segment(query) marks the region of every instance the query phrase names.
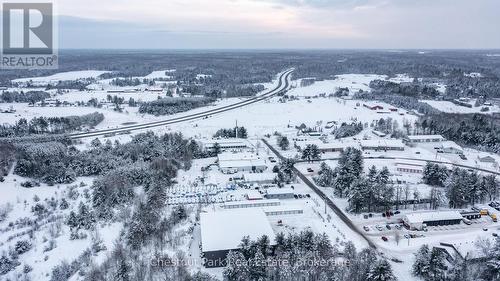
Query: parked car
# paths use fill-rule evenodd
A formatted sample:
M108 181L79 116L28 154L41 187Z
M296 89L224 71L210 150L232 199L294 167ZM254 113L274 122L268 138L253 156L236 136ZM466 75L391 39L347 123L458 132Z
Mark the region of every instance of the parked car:
M499 235L496 233L492 233L493 238L494 237L497 237Z
M386 228L389 230L391 230L391 226L388 224L387 223Z
M403 227L399 224L397 224L395 225L396 229L401 230L402 228Z
M409 234L405 234L404 237L406 239L410 239L410 235Z
M400 214L400 210L399 212L398 210L394 212L395 215Z
M384 236L382 236L381 239L386 242L388 241L388 238Z
M459 157L463 160L467 160L467 159L464 154L459 154Z
M365 231L369 231L369 227L368 226L364 226L363 228Z
M311 173L315 171L311 168L307 168L307 172Z
M488 231L488 228L484 227L486 228L483 228L483 231Z
M383 230L382 226L378 225L376 225L377 230L382 231Z

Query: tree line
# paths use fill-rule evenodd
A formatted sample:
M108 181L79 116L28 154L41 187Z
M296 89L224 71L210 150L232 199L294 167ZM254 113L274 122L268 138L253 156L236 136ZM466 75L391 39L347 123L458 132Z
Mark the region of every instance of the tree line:
M340 280L367 281L392 281L396 280L391 267L387 260L381 257L372 249L364 249L358 252L352 242L347 242L341 252L336 244L332 244L326 234L316 234L309 230L293 233L286 236L282 233L278 233L275 238L275 245L270 245L269 237L263 236L253 241L247 237L243 238L238 250L230 252L227 257L227 265L223 273L225 280L232 281L263 280Z
M183 112L196 108L208 105L214 101L214 99L205 97L197 98L186 97L178 98L167 97L165 98L160 98L160 99L148 102L143 102L139 107L139 112L144 113L151 114L156 116L165 115L171 115L176 113Z

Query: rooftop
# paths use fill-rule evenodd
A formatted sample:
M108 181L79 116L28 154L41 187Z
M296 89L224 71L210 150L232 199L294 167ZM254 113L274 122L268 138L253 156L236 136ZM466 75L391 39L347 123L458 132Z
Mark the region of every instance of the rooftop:
M461 219L464 217L457 211L456 211L450 210L452 211L440 211L422 212L406 214L405 216L408 223L422 223L428 221L450 220L454 220Z
M201 234L202 252L213 251L238 249L244 236L248 236L252 240L256 240L264 235L268 236L272 245L274 242L274 233L268 220L262 209L258 208L251 208L247 209L234 209L200 214Z
M247 182L267 181L273 181L277 176L277 174L275 173L268 172L264 173L248 173L243 175L244 181Z
M444 137L440 135L411 135L406 137L409 139L412 140L434 139L444 139Z

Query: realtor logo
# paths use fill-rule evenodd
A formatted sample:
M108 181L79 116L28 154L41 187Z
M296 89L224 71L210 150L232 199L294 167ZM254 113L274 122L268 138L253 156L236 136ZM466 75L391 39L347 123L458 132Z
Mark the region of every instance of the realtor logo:
M2 52L1 64L2 68L17 69L26 69L57 68L57 57L54 44L56 42L54 34L53 3L2 3Z

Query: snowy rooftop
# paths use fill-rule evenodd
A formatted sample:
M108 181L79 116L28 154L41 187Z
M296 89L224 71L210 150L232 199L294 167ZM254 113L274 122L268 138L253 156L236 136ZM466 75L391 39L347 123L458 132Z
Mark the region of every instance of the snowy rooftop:
M462 147L455 143L456 142L450 141L443 141L445 142L441 142L443 143L441 144L443 148L452 148L460 150L462 150Z
M254 201L236 201L228 202L224 203L223 207L229 209L233 206L245 206L249 207L260 206L263 204L266 204L270 206L277 206L281 205L281 201L278 199L264 199L266 200Z
M227 139L200 139L199 142L206 146L215 145L213 144L217 143L220 145L228 145L232 144L232 145L236 144L241 145L249 145L248 141L241 139L233 138L229 138Z
M246 193L247 198L250 200L258 200L263 199L263 197L261 193L259 191L255 190L248 190Z
M218 155L218 158L219 162L226 161L230 161L249 160L256 160L260 158L255 154L247 152L240 152L236 153L228 152L223 152Z
M362 147L400 147L404 148L405 146L401 140L393 139L382 139L378 140L376 139L374 140L361 140L360 143Z
M418 140L435 139L443 139L444 141L444 137L440 135L411 135L406 137L411 140Z
M219 167L222 168L233 168L254 167L252 166L259 167L266 166L266 161L262 159L257 159L255 160L230 160L220 161L219 159Z
M408 223L422 223L427 221L450 220L454 220L461 219L464 217L457 211L435 211L433 212L424 212L412 213L405 215L406 221Z
M264 173L248 173L243 175L244 181L247 182L269 181L273 181L276 178L277 174L275 173L268 172Z
M277 195L282 194L286 194L295 193L293 188L272 188L267 190L267 194Z
M200 217L202 252L212 251L237 249L239 246L243 237L248 235L251 240L256 240L264 235L268 236L272 245L274 242L274 233L268 220L264 212L260 209L251 208L249 209L237 209L220 211L207 213L201 213Z

